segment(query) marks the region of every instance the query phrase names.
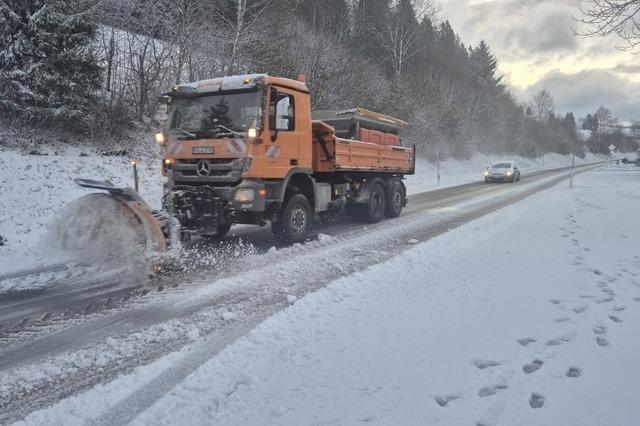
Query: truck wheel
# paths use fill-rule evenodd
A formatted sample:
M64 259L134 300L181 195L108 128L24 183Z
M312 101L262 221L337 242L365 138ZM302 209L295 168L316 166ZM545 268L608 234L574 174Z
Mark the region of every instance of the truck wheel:
M367 222L372 223L377 223L383 218L385 211L386 200L385 193L384 189L381 184L376 184L371 187L370 196L368 202L365 206L365 218Z
M309 240L317 238L318 234L311 207L306 197L301 194L296 194L289 199L281 215L280 220L271 224L273 234L280 243L287 244L302 243Z
M398 180L393 180L388 188L386 200L385 212L385 216L390 218L394 218L398 217L401 213L403 209L405 200L405 192L402 183Z

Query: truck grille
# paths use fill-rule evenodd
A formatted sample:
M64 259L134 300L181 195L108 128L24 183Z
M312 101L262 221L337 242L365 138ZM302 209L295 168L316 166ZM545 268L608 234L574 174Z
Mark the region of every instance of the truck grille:
M213 184L217 183L228 184L239 182L246 160L241 158L231 159L226 158L222 159L177 159L172 170L172 178L175 183L195 185L202 184Z

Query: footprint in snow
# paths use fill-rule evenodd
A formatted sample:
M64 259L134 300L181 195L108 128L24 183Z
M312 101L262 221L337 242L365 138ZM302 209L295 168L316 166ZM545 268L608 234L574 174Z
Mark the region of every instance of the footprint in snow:
M613 311L619 312L623 311L627 308L623 306L617 306L613 308L615 310Z
M575 336L575 333L569 333L569 334L559 337L560 338L549 339L546 343L547 346L556 346L565 343L571 342Z
M593 330L594 334L598 335L602 335L606 334L607 330L607 327L603 325L597 325L593 327Z
M606 296L603 296L595 299L595 301L597 304L601 304L611 302L615 299L610 295Z
M495 395L499 390L503 390L508 388L508 385L499 384L498 385L494 385L483 387L478 391L478 396L482 398Z
M553 321L557 323L561 323L570 321L571 319L571 318L566 316L562 316L562 317L555 318Z
M603 336L597 336L596 339L597 344L602 347L604 347L609 346L609 342L607 338Z
M637 302L640 302L640 297L634 297L633 300Z
M563 301L564 300L558 299L549 299L549 302L555 305L560 305Z
M614 296L615 294L615 293L612 289L608 288L602 288L601 291L602 292L609 295L610 296Z
M522 338L517 340L518 343L522 346L526 347L530 345L531 343L535 343L537 340L533 338L528 337L526 338Z
M451 402L461 398L461 395L457 394L448 394L446 395L439 395L434 397L435 402L441 407L445 407L446 406Z
M578 314L582 313L586 311L588 307L588 305L581 305L572 309L573 312L577 314Z
M566 374L567 377L574 378L580 377L582 374L582 369L578 367L570 367Z
M477 368L481 370L488 368L499 366L501 363L497 361L493 360L485 360L480 359L472 361L472 364Z
M544 362L540 360L536 359L531 362L532 363L525 364L522 368L523 372L527 374L531 374L537 371L543 366Z
M612 320L612 321L616 323L620 323L624 321L620 318L614 315L609 315L608 318Z
M545 402L545 398L543 395L536 393L532 393L530 399L529 398L529 403L532 408L537 409L543 407Z

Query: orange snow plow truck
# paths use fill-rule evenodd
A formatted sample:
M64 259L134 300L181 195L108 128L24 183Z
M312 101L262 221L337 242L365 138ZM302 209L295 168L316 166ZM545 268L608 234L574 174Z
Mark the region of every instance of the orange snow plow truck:
M168 214L178 220L183 241L194 236L223 237L233 224L270 224L275 237L283 243L303 242L317 236L317 225L322 215L345 208L357 219L373 223L385 217L398 217L407 201L403 177L415 171L415 148L401 147L398 133L407 124L398 119L358 108L344 111L311 111L310 95L303 78L294 80L258 74L211 79L189 84L176 85L163 98L168 105L168 120L165 130L154 137L164 147L163 172L167 177L163 207Z

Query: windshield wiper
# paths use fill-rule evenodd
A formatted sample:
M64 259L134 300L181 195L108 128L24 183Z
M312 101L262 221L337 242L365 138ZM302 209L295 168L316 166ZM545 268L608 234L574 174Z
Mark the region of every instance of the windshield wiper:
M195 138L198 136L194 133L192 133L181 128L176 127L174 129L179 131L185 135L191 138Z
M219 129L217 128L219 128L229 133L218 133L218 135L225 135L229 134L241 137L245 136L244 135L244 134L233 130L226 127L226 126L218 124L213 127L214 128L209 130Z

